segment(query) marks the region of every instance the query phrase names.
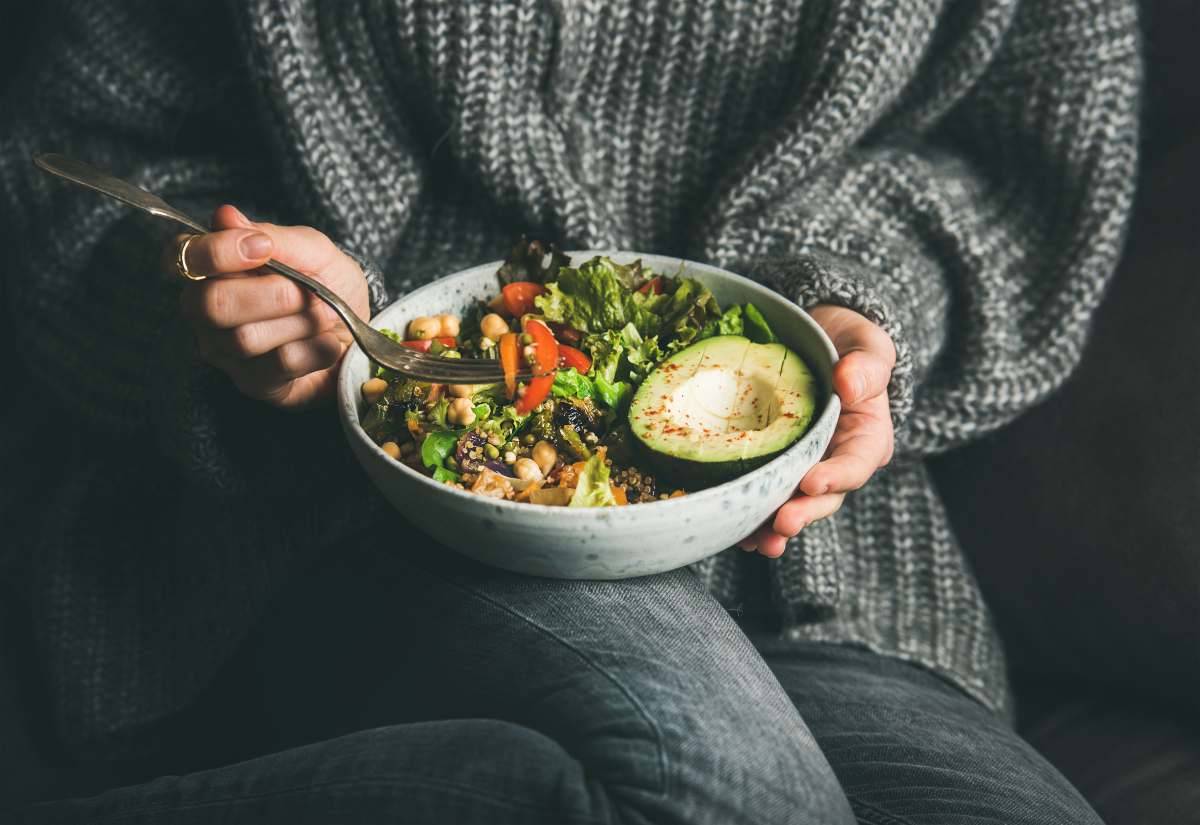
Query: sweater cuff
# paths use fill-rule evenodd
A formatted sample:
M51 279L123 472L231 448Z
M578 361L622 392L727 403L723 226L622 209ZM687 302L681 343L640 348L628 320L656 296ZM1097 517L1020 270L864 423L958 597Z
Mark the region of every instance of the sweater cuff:
M391 298L383 272L374 261L359 254L344 244L338 244L339 248L356 262L362 270L368 286L370 311L372 317L391 303Z
M896 362L891 374L888 391L893 427L899 435L913 407L916 370L914 365L911 314L905 296L894 294L880 274L850 259L824 252L814 252L803 256L763 260L751 266L746 275L789 298L807 310L819 304L837 305L854 310L884 330L893 341L896 351Z

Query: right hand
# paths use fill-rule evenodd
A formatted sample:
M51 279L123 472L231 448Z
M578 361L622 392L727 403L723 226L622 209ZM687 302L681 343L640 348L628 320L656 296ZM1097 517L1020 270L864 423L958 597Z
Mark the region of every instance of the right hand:
M337 365L353 339L336 313L318 298L282 275L254 273L272 256L322 282L342 298L364 319L369 317L369 290L360 266L320 232L308 226L291 227L252 222L233 206L224 205L214 213L212 233L195 238L187 248L188 270L209 279L185 284L180 305L194 332L201 357L228 374L239 390L248 396L285 408L296 408L333 395Z

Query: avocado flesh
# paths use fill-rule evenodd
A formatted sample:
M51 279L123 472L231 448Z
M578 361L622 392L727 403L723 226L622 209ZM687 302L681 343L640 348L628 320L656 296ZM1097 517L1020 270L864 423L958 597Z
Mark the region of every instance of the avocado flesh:
M632 401L629 414L631 430L649 452L659 472L685 482L689 480L712 483L731 478L765 462L794 443L806 431L814 413L817 389L814 377L802 359L781 344L755 344L740 336L719 336L703 340L666 360L646 377Z

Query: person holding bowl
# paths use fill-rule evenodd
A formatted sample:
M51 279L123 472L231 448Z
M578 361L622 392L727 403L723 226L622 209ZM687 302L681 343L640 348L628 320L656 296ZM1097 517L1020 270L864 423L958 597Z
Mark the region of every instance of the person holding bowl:
M15 256L3 299L16 354L45 410L30 437L63 458L38 474L45 495L12 511L3 541L26 588L48 725L68 771L49 787L8 793L21 821L83 821L746 822L1099 821L1073 787L1014 733L1001 644L922 461L999 427L1058 387L1076 363L1092 311L1117 261L1135 180L1139 70L1135 4L988 0L961 5L739 4L346 3L251 1L224 10L205 4L68 3L13 91L0 145L6 243ZM501 251L529 227L570 247L650 250L713 263L758 280L808 308L840 352L833 385L844 407L828 456L797 482L796 495L736 550L672 573L614 582L543 580L476 566L398 524L351 462L323 410L350 339L334 314L284 279L255 271L271 256L317 277L366 316L415 286ZM167 246L188 281L147 250L147 224L112 204L52 186L27 159L54 144L187 205L217 204L212 234Z

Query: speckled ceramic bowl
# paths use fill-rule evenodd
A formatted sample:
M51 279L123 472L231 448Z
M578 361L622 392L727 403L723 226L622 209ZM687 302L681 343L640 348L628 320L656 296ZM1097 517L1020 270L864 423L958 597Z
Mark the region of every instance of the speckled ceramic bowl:
M786 345L802 356L812 369L822 391L811 427L804 437L769 463L731 481L678 498L615 508L563 508L510 502L478 496L443 485L389 458L369 439L359 425L362 402L359 388L370 372L369 362L357 345L349 351L341 367L338 390L340 417L350 446L376 486L408 521L448 546L484 563L528 574L562 578L618 579L657 573L687 565L725 549L750 533L787 499L800 479L822 456L832 436L840 407L831 390L831 372L837 353L817 324L793 303L747 279L707 265L683 261L687 273L710 288L722 306L753 301ZM498 290L495 261L451 275L402 297L373 319L373 326L401 329L414 317L450 312L462 314L473 301L492 298ZM588 251L570 253L575 263L603 253L623 263L639 258L659 272L675 273L681 264L680 259L626 252Z

